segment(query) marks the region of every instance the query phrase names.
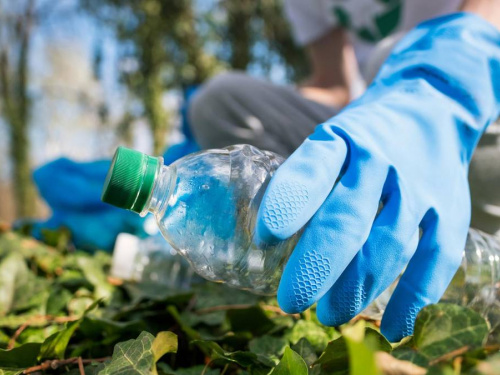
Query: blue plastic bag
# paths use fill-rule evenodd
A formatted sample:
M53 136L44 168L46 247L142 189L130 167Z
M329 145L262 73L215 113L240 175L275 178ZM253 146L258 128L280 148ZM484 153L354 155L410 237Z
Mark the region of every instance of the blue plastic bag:
M33 178L41 196L52 210L52 215L48 220L33 223L33 236L39 239L43 238L43 229L57 229L63 227L69 229L72 235L72 241L77 248L92 251L98 249L111 251L118 234L122 232L131 233L140 236L145 235L143 225L145 220L137 214L120 209L104 203L100 199L103 186L111 161L107 160L88 162L78 162L65 158L61 158L46 164L34 171ZM199 149L190 131L186 115L189 97L195 92L196 87L188 87L184 92L184 104L181 110L182 120L182 130L185 137L185 141L169 147L163 155L165 164L167 165L182 157Z

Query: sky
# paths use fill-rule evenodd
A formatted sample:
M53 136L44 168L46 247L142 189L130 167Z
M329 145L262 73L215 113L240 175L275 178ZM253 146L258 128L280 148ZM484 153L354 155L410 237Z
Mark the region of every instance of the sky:
M39 6L50 9L50 16L34 29L30 54L30 95L33 99L33 110L31 116L30 134L32 163L34 168L62 156L83 161L110 158L118 144L112 127L103 127L96 113L95 107L101 99L108 104L111 119L118 119L127 104L127 91L118 83L118 46L111 30L107 29L85 13L77 10L78 0L38 0ZM8 181L11 171L9 160L9 141L6 126L0 117L0 181ZM147 125L139 120L133 127L133 147L145 152L151 151L152 139ZM97 81L93 74L92 57L96 46L101 46L103 59L100 69L101 80ZM285 79L285 69L276 63L266 77L275 82L283 83ZM165 92L164 105L174 111L180 102L179 92ZM196 6L202 11L211 10L216 2L215 0L196 0ZM251 75L263 77L267 74L254 66L249 69ZM17 4L0 0L1 7L5 8ZM179 133L175 131L172 135L173 143L180 138ZM255 53L265 53L262 46L257 46ZM86 105L81 106L83 91Z
M110 109L111 118L117 119L123 111L127 92L118 84L117 57L117 45L111 33L86 14L76 11L76 0L61 0L50 18L34 29L30 54L30 68L31 74L29 92L33 100L33 110L31 115L30 134L32 163L35 168L49 161L62 156L84 161L112 157L116 140L113 129L102 128L94 108L99 100L106 100ZM0 118L0 180L7 181L11 172L8 160L9 143L6 125ZM151 141L146 124L139 123L134 145L144 151L148 151ZM100 43L103 53L103 63L101 67L101 82L97 81L93 75L92 56L96 43ZM170 96L166 98L167 105L175 105L176 100ZM81 93L85 93L86 106L81 105Z

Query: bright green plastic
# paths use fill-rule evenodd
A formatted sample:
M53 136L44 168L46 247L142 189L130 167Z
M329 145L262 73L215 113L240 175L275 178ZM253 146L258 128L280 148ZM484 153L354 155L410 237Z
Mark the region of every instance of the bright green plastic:
M139 213L143 211L147 203L152 191L159 164L159 159L137 151L123 147L119 147L116 151L106 178L102 195L101 200L112 205Z

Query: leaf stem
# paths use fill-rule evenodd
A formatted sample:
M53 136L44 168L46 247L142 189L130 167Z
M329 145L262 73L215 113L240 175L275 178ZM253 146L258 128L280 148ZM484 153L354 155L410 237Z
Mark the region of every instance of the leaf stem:
M10 350L14 348L17 339L20 335L29 325L29 323L27 322L23 324L15 331L15 332L13 336L10 339L7 348L7 350Z
M229 366L229 363L227 363L224 367L221 373L220 374L220 375L224 375L226 372Z
M35 315L30 318L18 328L10 339L7 348L9 350L14 348L16 341L22 332L28 327L33 324L37 324L42 323L42 324L55 323L61 324L62 323L71 322L79 319L79 316L56 316L56 317L49 315Z
M429 362L429 366L432 366L436 364L453 358L463 354L467 352L469 350L469 346L464 346L462 347L457 349L443 355Z
M241 310L250 308L256 306L252 304L235 304L233 305L222 305L205 308L197 310L196 313L200 315L206 314L218 311L237 310ZM259 305L263 310L273 312L279 315L286 316L291 316L296 318L300 318L300 314L288 314L282 311L279 307L270 305Z
M44 361L42 364L27 368L23 372L23 374L29 374L41 371L49 370L50 369L54 370L62 366L78 363L81 374L83 368L83 364L89 364L93 362L103 362L111 358L109 357L100 358L92 359L83 359L80 357L75 357L62 360L57 359ZM85 374L84 370L83 374Z
M205 375L207 369L211 363L213 361L209 361L205 366L203 369L202 373L199 375Z
M85 373L83 361L81 357L78 357L78 365L80 373L80 375L85 375Z

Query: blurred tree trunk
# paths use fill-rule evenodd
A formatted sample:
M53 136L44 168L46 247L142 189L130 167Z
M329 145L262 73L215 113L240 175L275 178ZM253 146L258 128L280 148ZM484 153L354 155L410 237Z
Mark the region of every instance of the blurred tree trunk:
M13 24L4 24L4 27L13 27L11 33L15 36L15 40L9 40L9 45L4 45L0 53L0 93L3 103L3 115L9 129L10 137L10 153L13 164L12 178L14 195L16 203L16 213L18 217L25 217L33 215L35 210L35 196L31 178L31 166L29 158L30 144L29 146L28 132L31 104L27 93L28 79L28 70L31 30L34 20L34 0L29 0L23 13L17 18ZM9 58L9 48L17 54L16 59Z
M204 4L191 0L80 0L79 4L87 11L113 28L121 45L120 52L124 62L134 62L120 72L120 80L125 83L134 100L142 105L143 112L133 111L130 115L135 118L143 116L148 122L153 134L155 154L162 151L171 126L173 118L161 103L166 91L170 89L178 90L192 84L201 84L223 68L247 70L251 64L264 71L274 64L283 64L290 78L303 76L303 54L296 48L290 35L288 24L282 13L282 0L215 0L216 10L205 8ZM222 14L227 22L220 23Z
M162 103L162 98L164 90L164 84L162 80L162 67L167 57L162 44L163 34L163 20L159 11L161 5L159 1L143 2L143 13L145 17L144 21L137 30L142 43L139 47L140 51L140 62L142 67L143 89L143 101L146 117L149 123L153 137L153 151L155 155L160 155L163 153L168 133L171 126L168 114Z
M262 21L263 25L262 30L263 34L262 39L267 41L270 50L276 53L283 61L289 79L296 82L305 78L310 74L308 61L303 49L297 45L293 38L290 25L284 14L283 5L283 0L260 0L255 13Z
M230 61L230 65L232 69L241 70L246 70L252 59L252 51L253 42L251 26L252 16L254 15L257 1L253 0L224 0L222 4L227 13L227 30L226 35L230 45L231 52Z
M191 0L141 0L81 0L81 6L90 13L105 21L115 29L118 40L123 42L122 58L136 60L137 68L121 72L121 78L136 100L142 104L144 116L152 132L155 154L161 154L164 150L168 135L172 127L173 117L163 105L163 98L167 89L178 89L186 85L201 83L211 76L218 63L216 59L206 54L203 41L196 27L197 19ZM128 118L127 123L134 119Z
M207 55L203 48L203 43L197 31L195 26L197 22L191 1L181 0L177 12L173 13L169 7L164 7L164 12L169 14L168 18L172 36L184 53L186 57L185 61L186 65L192 69L191 77L184 77L185 81L191 84L200 84L207 80L212 75L214 70L215 60ZM182 70L182 66L177 69Z

